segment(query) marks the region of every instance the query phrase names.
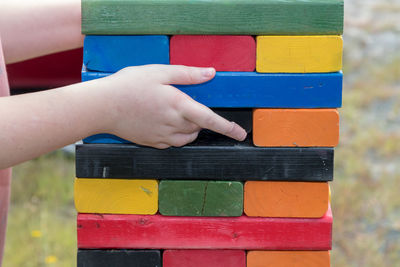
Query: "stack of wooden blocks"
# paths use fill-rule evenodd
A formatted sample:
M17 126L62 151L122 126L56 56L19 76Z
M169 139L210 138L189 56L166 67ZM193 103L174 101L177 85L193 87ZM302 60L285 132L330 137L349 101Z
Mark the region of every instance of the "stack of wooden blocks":
M343 0L230 0L82 0L82 27L85 35L83 81L105 77L127 66L151 64L173 64L217 68L216 77L210 82L199 85L177 86L180 90L227 118L236 122L248 131L248 138L243 142L237 142L208 131L202 131L196 141L183 147L160 150L136 145L115 136L104 134L88 137L76 149L75 203L78 213L78 267L100 266L173 267L189 266L234 267L295 266L299 267L330 266L330 254L332 235L332 214L330 208L330 192L328 182L333 180L333 149L339 142L339 117L336 108L341 107L342 87L342 52Z

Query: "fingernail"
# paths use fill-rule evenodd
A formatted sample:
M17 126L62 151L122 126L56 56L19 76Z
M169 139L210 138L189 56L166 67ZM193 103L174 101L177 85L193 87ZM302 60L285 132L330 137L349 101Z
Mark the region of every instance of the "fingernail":
M238 140L243 141L245 140L247 136L247 132L245 131L243 131L242 137Z
M208 78L212 77L214 74L214 70L215 72L214 68L206 68L202 70L202 73L203 77Z

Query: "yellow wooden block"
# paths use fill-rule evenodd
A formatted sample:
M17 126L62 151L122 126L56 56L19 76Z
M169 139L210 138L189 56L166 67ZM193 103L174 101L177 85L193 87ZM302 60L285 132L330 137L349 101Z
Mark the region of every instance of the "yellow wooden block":
M342 66L343 41L341 36L331 36L257 36L257 59L256 68L257 72L266 73L306 73L335 72L341 70Z
M88 179L76 178L74 186L75 206L78 212L83 213L95 213L118 214L142 214L146 215L155 214L158 210L158 182L155 180L141 180L119 179Z

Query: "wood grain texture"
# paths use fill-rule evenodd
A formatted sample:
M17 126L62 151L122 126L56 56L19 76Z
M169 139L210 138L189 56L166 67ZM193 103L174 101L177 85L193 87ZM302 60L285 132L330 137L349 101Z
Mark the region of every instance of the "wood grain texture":
M332 218L330 209L323 218L315 219L275 218L251 218L246 216L221 218L205 217L173 217L157 215L146 216L142 215L112 215L90 214L79 214L77 220L78 248L93 249L123 248L128 249L140 248L159 249L220 249L275 250L331 250Z
M343 41L341 36L257 36L257 72L266 73L312 73L335 72L342 70Z
M338 145L339 139L339 112L335 109L255 109L253 115L253 141L256 146L267 147L334 147Z
M158 182L155 180L142 180L120 179L83 179L79 178L75 179L74 190L74 194L75 206L78 212L87 213L125 214L155 214L158 210Z
M79 249L77 257L77 267L162 267L161 258L161 252L158 250L87 250Z
M183 65L201 67L213 67L218 71L234 71L251 72L255 70L256 64L256 46L255 39L251 36L241 36L201 35L176 35L171 38L170 45L170 63L174 65Z
M247 216L268 217L287 217L310 218L320 218L325 214L328 209L329 203L329 186L327 182L291 182L249 181L245 183L244 204L244 211Z
M233 216L241 216L243 213L243 186L242 182L226 181L176 181L164 180L160 182L159 191L159 210L160 214L168 216L216 216L220 217Z
M273 35L280 34L287 35L332 34L340 35L343 31L343 0L314 0L308 1L286 0L233 0L229 1L223 0L210 1L206 0L170 0L166 1L154 0L83 0L82 5L82 33L87 34L215 34Z
M251 132L253 127L253 109L237 109L221 108L212 109L214 112L230 121L232 121L236 123L246 130L247 134ZM97 134L83 139L83 143L90 144L112 144L131 143L131 142L110 134ZM220 137L221 135L216 133L209 130L203 129L199 134L198 138L212 138L214 139Z
M311 74L261 74L253 72L217 72L214 79L206 83L198 85L178 85L176 87L197 101L211 108L336 108L341 107L342 101L342 72L331 73ZM111 73L89 72L83 69L82 74L82 81L86 81L104 77Z
M133 145L115 144L92 144L76 146L76 175L80 178L135 178L142 179L155 178L183 180L193 179L210 180L265 180L288 181L331 181L333 177L333 156L334 152L332 148L258 148L251 145L250 141L239 143L228 139L229 143L215 143L209 142L189 145L181 148L170 148L163 150Z
M247 254L247 267L266 267L268 266L281 267L330 267L330 251L249 251Z
M246 252L241 250L166 250L163 254L163 267L184 267L186 266L195 267L246 267Z
M128 66L135 66L149 64L169 64L169 37L164 35L154 36L137 36L133 35L127 36L100 36L86 36L84 41L83 60L84 63L89 70L104 72L116 72Z

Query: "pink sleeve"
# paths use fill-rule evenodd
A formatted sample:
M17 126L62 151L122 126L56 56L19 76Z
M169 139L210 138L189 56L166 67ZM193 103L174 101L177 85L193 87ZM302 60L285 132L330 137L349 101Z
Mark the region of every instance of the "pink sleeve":
M0 267L1 267L4 249L4 245L6 229L8 209L10 196L10 189L11 169L7 169L5 170L0 170ZM1 43L1 38L0 41L0 97L9 95L9 87L7 79L5 64L3 54Z

